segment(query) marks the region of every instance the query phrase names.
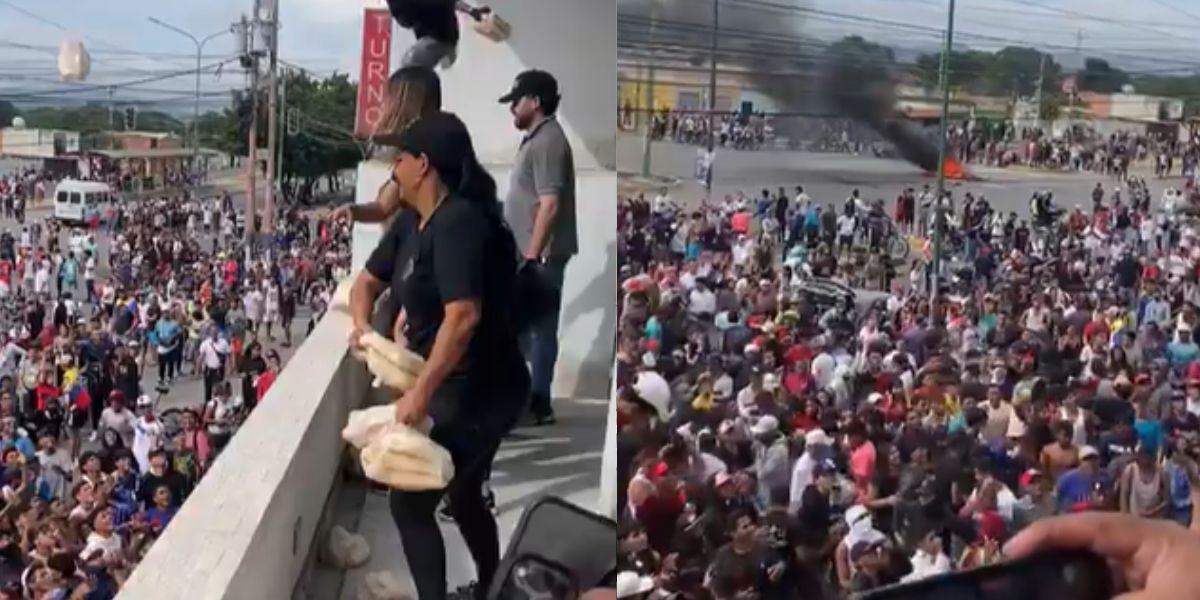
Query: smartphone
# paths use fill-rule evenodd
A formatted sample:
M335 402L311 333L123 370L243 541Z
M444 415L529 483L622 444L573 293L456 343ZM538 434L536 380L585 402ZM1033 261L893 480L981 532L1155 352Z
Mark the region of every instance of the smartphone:
M1109 600L1114 594L1112 575L1105 559L1085 550L1064 550L1037 554L1027 557L966 571L936 576L914 582L883 587L860 595L861 600L1008 600L1016 597L1022 600Z

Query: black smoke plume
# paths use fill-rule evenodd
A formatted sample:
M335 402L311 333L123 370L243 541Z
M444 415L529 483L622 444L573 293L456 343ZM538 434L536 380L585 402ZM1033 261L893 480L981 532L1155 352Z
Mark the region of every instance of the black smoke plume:
M821 79L829 107L850 118L868 125L894 146L901 157L926 171L935 172L938 167L938 149L914 124L905 120L895 109L894 84L884 70L871 65L866 65L851 56L836 56L831 58L825 67Z

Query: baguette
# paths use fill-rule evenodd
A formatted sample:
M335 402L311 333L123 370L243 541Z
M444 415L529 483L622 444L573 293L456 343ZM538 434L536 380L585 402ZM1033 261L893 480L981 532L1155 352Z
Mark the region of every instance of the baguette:
M380 353L382 357L408 373L418 374L423 370L425 361L421 356L396 343L391 341L374 331L369 331L362 336L361 341L364 347L375 350Z

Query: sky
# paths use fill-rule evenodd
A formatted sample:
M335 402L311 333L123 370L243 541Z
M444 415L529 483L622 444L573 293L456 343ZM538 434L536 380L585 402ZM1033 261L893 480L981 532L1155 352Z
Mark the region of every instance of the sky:
M253 10L253 0L41 0L0 0L0 97L28 106L37 99L19 94L50 92L54 98L107 100L107 91L90 86L126 83L175 73L174 77L117 88L113 101L154 101L153 108L184 114L192 112L196 44L182 35L147 21L152 16L199 37L228 30L231 23ZM280 59L324 77L336 69L345 73L356 67L361 33L361 0L280 0ZM201 74L202 111L223 108L229 104L228 90L246 87L246 76L235 60L223 66L219 75L210 70ZM67 39L82 41L92 58L91 74L84 83L69 83L58 81L57 46ZM234 37L223 33L204 45L203 66L233 57Z
M994 50L1007 45L1030 45L1063 57L1069 62L1078 43L1083 55L1104 57L1119 67L1175 73L1200 69L1200 37L1194 34L1200 27L1200 0L957 0L955 46ZM854 34L897 48L901 57L938 47L946 23L949 0L721 0L720 5L721 25L783 35L811 37L827 41ZM620 13L647 15L654 1L662 18L708 24L711 20L710 0L618 0Z
M154 101L157 108L183 114L191 110L195 45L183 36L148 22L150 15L200 36L226 30L243 12L251 12L254 0L0 0L0 99L29 100L11 95L51 91L58 98L105 100L108 92L87 88L177 73L174 77L117 89L114 101ZM1030 45L1068 56L1079 42L1085 55L1108 57L1114 64L1139 71L1175 73L1200 69L1200 0L958 0L956 44L991 50L1012 43ZM829 40L856 33L897 48L902 59L937 47L949 0L720 0L722 25L756 31ZM280 58L324 76L336 69L356 77L363 0L280 0ZM615 0L622 15L648 14L651 1L657 2L664 18L707 23L711 0ZM92 55L92 74L82 85L57 81L56 48L65 39L81 39ZM227 90L245 87L245 76L236 63L226 64L218 76L208 71L202 77L202 109L220 109L228 104ZM231 57L234 47L232 36L222 35L205 46L205 64ZM501 16L506 3L523 0L490 0Z

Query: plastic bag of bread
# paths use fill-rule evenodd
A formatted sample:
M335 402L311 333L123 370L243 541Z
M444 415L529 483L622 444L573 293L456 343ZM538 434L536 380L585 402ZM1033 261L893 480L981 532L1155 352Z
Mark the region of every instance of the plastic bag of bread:
M365 475L375 481L396 489L407 491L435 490L445 488L453 477L454 469L449 452L425 435L405 425L394 423L361 450L361 462Z
M390 403L351 411L349 415L347 425L343 428L342 435L344 440L360 450L382 435L392 426L396 424L395 419L395 405ZM418 431L427 435L432 427L432 419L427 418Z
M381 384L391 388L406 391L412 388L424 367L424 359L419 355L373 331L369 331L361 336L362 350L354 350L353 355L366 363L369 370L375 377L374 385L377 387Z

